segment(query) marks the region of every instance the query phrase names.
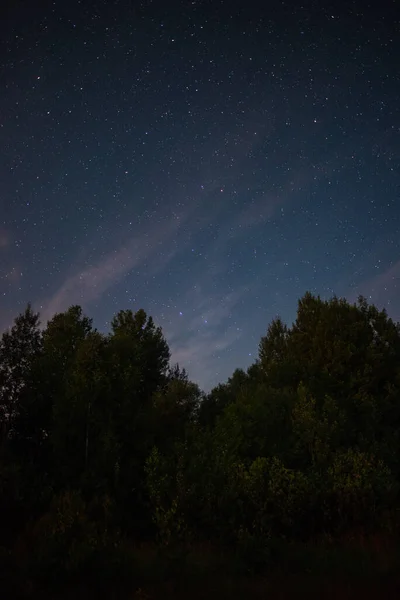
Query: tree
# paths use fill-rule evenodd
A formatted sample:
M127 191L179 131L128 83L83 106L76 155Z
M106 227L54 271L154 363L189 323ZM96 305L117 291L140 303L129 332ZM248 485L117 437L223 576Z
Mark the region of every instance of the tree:
M23 499L29 488L32 496L35 491L24 476L25 465L15 451L15 441L20 434L21 416L24 410L23 397L29 389L32 376L33 364L41 350L41 336L39 326L39 315L33 312L32 307L28 304L27 309L16 318L10 331L4 332L0 342L0 522L0 545L14 539L21 526L24 515Z
M151 317L147 317L145 311L141 309L134 314L131 310L120 311L112 320L112 332L108 338L106 371L107 375L109 396L107 401L113 408L113 436L119 449L118 462L118 485L116 491L120 508L120 513L127 527L146 530L150 519L147 507L146 491L144 484L144 467L145 461L154 444L153 407L153 397L165 385L170 354L168 346L160 327L156 327Z
M140 395L143 400L149 399L158 388L164 380L168 365L170 356L168 345L163 335L160 327L155 327L152 317L147 318L145 310L141 309L134 314L131 310L120 311L112 320L112 335L110 339L111 351L119 362L118 367L125 371L124 383L128 386L134 384L136 395Z
M63 390L53 408L53 429L52 438L55 461L58 466L58 475L62 484L77 488L85 487L85 491L97 489L108 490L108 484L112 476L113 468L109 463L115 463L117 459L111 448L106 448L106 441L112 434L111 406L107 405L108 380L106 376L107 346L107 338L96 331L92 331L77 345L74 357L71 361Z
M189 380L185 371L180 371L179 366L177 365L169 372L167 384L155 394L153 400L154 406L155 445L164 452L171 443L184 439L186 429L190 424L194 424L197 417L198 410L202 400L202 395L199 386Z
M248 568L263 567L273 551L272 540L299 541L323 534L340 535L355 527L367 529L398 526L400 467L400 326L361 297L353 306L343 299L324 300L308 293L300 299L296 319L290 329L278 318L272 321L260 342L258 359L246 371L237 368L229 379L205 396L178 365L169 366L169 348L161 330L144 311L121 311L113 318L110 334L99 333L77 305L53 317L41 333L38 318L29 306L0 341L0 410L3 444L0 465L1 542L9 548L20 532L23 546L32 537L42 563L55 566L52 561L86 565L117 542L119 529L136 540L154 535L155 524L164 543L205 540L235 548ZM45 535L42 546L36 541Z
M199 406L198 417L199 423L203 426L214 426L217 419L223 412L225 408L235 401L240 393L246 388L249 382L249 376L241 369L237 368L226 383L217 385L211 392L202 399Z
M29 303L27 307L15 320L11 330L3 333L0 343L0 421L1 425L0 434L0 446L6 443L7 439L15 428L15 420L20 411L20 403L21 393L27 384L33 361L37 356L41 348L42 341L39 326L39 315L33 311Z
M36 348L35 352L30 351L29 369L24 370L25 384L19 387L18 410L15 416L11 444L13 459L18 466L22 487L20 493L27 510L35 511L41 506L54 484L61 485L61 475L64 469L64 464L72 453L70 448L67 454L61 452L61 441L69 422L63 418L69 411L66 405L67 399L66 391L69 379L68 375L77 347L87 334L91 326L91 321L83 316L80 307L72 307L67 312L55 315L41 335L38 330L38 318L28 310L26 314L31 322L33 342L27 346ZM61 419L58 414L63 414Z
M271 369L283 361L286 357L287 352L288 330L287 326L283 322L280 317L275 318L268 327L266 336L262 337L259 346L259 359L261 368L267 376Z

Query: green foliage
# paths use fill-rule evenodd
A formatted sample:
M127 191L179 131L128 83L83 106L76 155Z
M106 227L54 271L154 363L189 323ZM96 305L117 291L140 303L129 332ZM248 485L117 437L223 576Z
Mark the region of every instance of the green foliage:
M118 531L108 529L108 514L110 506L110 499L106 497L97 502L97 511L87 505L78 491L66 491L54 497L48 511L31 526L25 534L27 542L25 546L25 576L49 583L66 583L90 576L99 582L124 575L126 568L127 550Z
M16 318L11 330L4 332L0 341L0 451L6 448L9 437L15 433L15 422L21 412L21 395L25 387L31 371L34 358L40 350L42 341L39 329L39 315L33 312L29 303L26 310Z
M157 391L153 397L153 412L155 439L156 445L163 451L179 440L183 440L188 426L195 422L202 395L198 386L187 379L187 376L182 376L179 372L175 372L174 375L169 377L165 386Z
M228 405L232 404L240 393L248 386L249 379L246 373L240 369L236 369L233 374L228 380L226 384L220 384L213 389L207 396L203 398L198 411L198 423L204 427L214 426L217 419Z
M288 374L285 370L285 364L287 360L287 349L289 337L288 328L278 316L269 326L266 336L262 337L259 346L259 373L266 377L270 383L279 386L283 386L287 380Z
M172 543L181 540L185 527L184 521L179 505L181 488L180 487L181 473L178 465L173 482L171 475L166 468L165 460L160 454L157 448L154 447L146 462L147 483L151 501L154 508L153 517L159 533L162 545L168 546Z
M73 574L88 562L99 541L94 524L87 519L85 503L78 492L66 492L53 499L49 512L40 518L33 528L32 536L34 541L34 558L37 562L36 569L41 569L57 578L64 572L69 575Z
M168 569L178 571L191 544L211 544L234 555L236 568L253 573L282 558L282 549L322 537L350 536L353 531L399 533L400 433L400 326L362 298L354 306L342 299L323 300L308 293L299 302L296 320L290 329L277 317L260 340L258 358L246 372L237 368L227 381L205 395L178 365L169 365L170 351L161 330L144 311L121 310L112 320L110 334L98 333L78 305L54 316L40 332L38 317L29 306L0 341L0 545L10 572L27 574L28 580L64 580L100 571L105 577L123 573L132 559L125 540L157 540L168 560Z
M356 449L350 449L344 452L339 453L334 457L327 474L335 510L339 519L339 525L342 527L348 523L364 525L366 527L376 527L383 512L397 494L398 485L393 478L389 468L380 460L370 454L363 453Z

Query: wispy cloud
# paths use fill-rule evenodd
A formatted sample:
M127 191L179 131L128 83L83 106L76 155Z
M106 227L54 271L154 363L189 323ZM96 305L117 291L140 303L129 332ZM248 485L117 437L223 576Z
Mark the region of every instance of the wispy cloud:
M9 232L3 227L0 227L0 249L8 247L10 243L10 236Z
M318 178L327 177L333 168L333 163L312 166L299 164L292 172L285 184L279 189L269 189L267 184L264 194L259 194L259 189L252 190L251 187L238 193L238 198L242 196L248 200L239 211L234 212L230 218L226 218L223 225L220 229L212 250L221 251L225 246L233 241L238 241L245 235L248 239L251 234L250 229L262 226L275 217L279 212L298 200L300 192L315 181L318 172ZM226 212L226 200L220 202Z
M385 306L390 316L396 320L400 320L400 259L380 274L376 276L366 280L357 287L352 293L349 298L350 302L354 302L360 294L372 301L379 306Z
M16 284L20 282L22 277L21 267L14 265L8 269L4 276L4 280L11 284Z
M6 232L1 230L0 231L0 248L5 248L8 246L9 240L9 239Z
M183 343L170 343L171 353L171 359L173 363L177 362L186 368L191 379L200 384L206 392L223 379L224 363L220 361L219 353L226 353L240 338L242 334L231 329L230 331L218 335L214 332L209 331L195 334L188 339Z
M170 263L178 252L184 252L192 236L200 232L211 222L216 222L226 210L225 198L221 197L220 201L215 201L214 192L236 177L233 172L228 175L224 165L213 166L213 148L209 148L210 162L203 161L201 170L192 181L182 184L185 191L185 198L191 198L188 202L177 202L172 216L163 219L153 212L153 218L157 219L156 224L151 224L147 227L138 226L136 235L130 234L127 242L112 246L102 258L87 266L85 255L90 245L86 243L80 257L70 270L59 287L50 298L37 303L44 323L56 313L66 309L70 305L76 303L84 306L91 302L100 298L107 290L120 281L134 268L146 265L146 273L152 275ZM236 144L234 139L230 145L236 150L235 157L239 169L241 163L260 141L258 137L240 135L240 144ZM0 245L7 242L0 229ZM233 217L230 228L235 227L237 217ZM190 236L185 228L189 221ZM179 244L176 243L176 236L179 230ZM224 143L221 138L216 146L220 146ZM182 197L182 191L178 186L178 195ZM123 236L127 235L128 223ZM214 149L214 153L219 153L219 149ZM129 217L126 222L133 220ZM110 238L116 237L111 234Z
M100 299L110 289L121 281L134 269L145 267L147 279L170 266L177 255L185 253L195 237L206 239L203 234L210 224L219 225L217 235L206 248L207 259L193 274L198 287L190 287L186 281L179 297L185 298L183 314L171 316L168 326L162 323L172 351L172 359L188 367L191 377L205 385L220 380L217 353L228 353L242 335L232 316L247 293L247 287L233 293L228 290L218 296L213 291L213 280L227 271L227 246L241 240L244 234L249 239L254 229L272 219L282 207L296 199L298 191L314 179L316 171L309 165L299 164L279 190L269 189L267 185L264 193L251 188L251 175L248 154L257 150L263 139L262 135L249 134L245 140L238 132L237 139L228 140L230 148L229 157L234 150L235 167L229 164L215 166L210 153L210 162L185 186L178 187L179 202L174 203L175 214L153 214L147 226L137 223L136 234L128 233L128 224L133 218L126 219L126 229L123 235L110 231L108 251L101 257L88 265L87 250L97 244L85 244L82 255L65 275L63 280L51 297L37 303L43 324L56 313L64 310L72 304L79 304L86 308L88 304ZM232 194L235 189L239 203L231 212L227 210L227 194ZM273 125L269 124L263 136L272 134ZM238 172L247 173L242 185ZM118 244L117 239L126 239Z
M174 315L163 329L170 346L173 363L177 362L187 369L191 378L205 387L209 388L221 379L221 371L226 363L224 359L232 346L239 340L243 333L241 328L234 321L233 316L238 306L249 292L247 287L225 294L213 294L202 286L198 285L188 292L182 300L182 304L186 309Z
M274 218L280 210L296 199L298 192L313 181L316 172L310 167L305 166L292 173L290 180L277 192L267 191L262 195L258 194L252 202L222 219L219 213L222 209L226 211L226 198L216 203L211 209L211 214L224 224L219 228L217 238L206 248L207 259L202 269L197 272L193 284L186 293L181 295L181 315L178 305L168 325L163 324L163 329L170 346L173 361L187 368L191 378L201 383L205 389L209 389L218 382L226 378L227 368L232 372L231 357L235 352L238 356L238 342L244 333L234 316L242 313L239 306L250 292L254 295L260 283L251 276L244 286L237 290L217 295L214 290L221 289L222 285L215 287L215 281L226 273L228 268L226 249L231 243L239 243L243 236L249 239L256 228ZM205 221L200 219L197 225L199 231L204 227ZM251 190L246 190L243 197L251 197Z
M82 256L66 275L63 282L50 298L39 302L43 323L55 313L64 310L73 303L85 305L101 297L104 292L120 281L133 269L145 263L149 273L155 273L171 262L178 252L184 252L191 238L203 232L210 223L225 223L219 229L215 242L210 245L207 252L208 256L215 258L213 271L223 270L224 255L219 254L228 243L239 240L243 235L249 235L249 229L258 226L274 216L278 210L292 198L294 190L312 178L311 170L306 167L299 167L285 187L278 194L267 190L264 195L251 199L252 189L248 188L238 192L241 196L241 202L246 201L246 205L227 216L227 199L222 191L220 198L215 196L215 192L237 178L237 172L247 168L248 154L254 151L273 130L272 122L262 128L255 115L253 120L260 135L251 134L243 135L240 126L233 140L226 138L225 143L229 143L230 151L229 155L235 154L236 167L232 169L213 166L212 160L203 166L202 172L197 174L196 183L190 186L195 195L179 213L161 220L159 215L154 215L155 222L147 227L138 226L136 235L130 234L129 240L113 247L101 258L89 266ZM8 239L5 233L0 229L0 246L7 244ZM179 229L180 240L178 245L175 238ZM190 236L184 229L188 225ZM110 238L117 237L111 232Z
M153 261L149 268L153 272L163 267L175 254L175 250L169 242L173 240L185 218L183 215L180 219L170 218L149 226L147 230L132 236L129 240L107 254L90 267L75 266L59 288L50 299L41 303L40 310L43 323L59 312L74 304L86 305L92 301L100 298L105 291L120 281L127 273L149 261Z

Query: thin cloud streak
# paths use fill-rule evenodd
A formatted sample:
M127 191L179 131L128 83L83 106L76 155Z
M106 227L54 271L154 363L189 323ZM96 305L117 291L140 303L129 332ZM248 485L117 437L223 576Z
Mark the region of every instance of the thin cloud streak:
M400 259L379 275L368 280L359 285L355 291L353 291L349 298L350 302L356 301L359 295L363 295L368 299L379 305L385 305L390 316L396 320L400 320ZM389 296L390 300L386 300Z
M300 167L292 175L285 185L279 191L271 190L265 192L262 196L251 202L237 214L226 222L219 232L218 237L212 247L212 251L216 251L220 252L225 246L233 241L238 241L241 237L250 235L249 229L258 227L273 219L277 214L279 210L296 200L297 194L305 189L311 182L315 181L315 173L319 172L321 177L327 177L333 168L332 164L324 163L313 168L312 166ZM244 195L252 194L251 189L243 192Z
M10 237L6 230L4 228L0 228L0 248L6 248L10 243Z
M228 351L231 346L240 339L242 333L233 331L218 335L210 332L194 335L181 344L170 344L171 350L171 359L173 363L178 363L186 368L192 380L202 385L206 392L222 379L221 378L215 354Z
M204 226L216 219L226 204L213 201L209 208L207 220L202 214L203 207L195 204L182 210L180 214L170 218L166 225L159 224L148 231L137 236L125 245L111 251L93 266L81 270L77 269L68 277L50 300L45 303L41 310L44 321L73 303L86 304L101 297L104 292L122 279L131 270L149 260L149 273L154 274L170 263L177 254L185 251L186 245L182 237L179 250L175 244L166 252L157 254L157 248L169 240L173 242L174 235L181 228L183 234L190 217L190 227L196 234L203 230ZM219 231L218 237L206 253L210 255L217 254L228 244L249 233L249 229L264 223L275 216L277 211L289 201L296 192L313 178L314 172L311 168L303 168L298 170L284 188L278 193L268 192L227 221L226 225ZM246 150L238 153L239 164L244 161L249 150L260 144L260 136L255 139L247 140ZM214 271L221 272L224 268L221 262L220 268L214 264ZM218 188L220 184L215 182L207 194Z
M113 250L91 267L80 269L76 267L73 272L47 302L43 302L40 311L43 323L50 319L54 314L66 309L73 304L81 304L85 305L101 297L106 290L123 279L126 274L136 267L141 266L144 262L154 260L157 256L157 264L150 267L153 272L161 268L174 257L175 253L169 249L164 256L158 254L164 245L173 240L174 236L178 231L184 219L170 218L167 222L159 223L151 228L146 232L134 237L127 243L117 249Z
M204 286L197 286L186 293L183 303L186 307L186 311L177 318L172 319L163 329L170 346L172 362L177 362L188 370L189 375L193 380L202 384L205 388L209 388L220 380L220 366L223 370L224 360L219 366L219 354L226 352L239 340L244 332L232 322L232 316L238 304L244 300L249 291L247 287L243 287L237 291L218 296L208 294Z
M169 241L173 242L174 236L181 227L183 235L184 228L190 217L191 221L190 226L196 232L200 232L206 223L218 217L223 207L213 202L209 207L209 213L205 222L202 213L204 206L195 202L190 206L180 210L164 224L159 224L136 236L127 243L108 252L106 256L90 267L81 268L77 265L50 299L39 303L42 322L46 322L56 313L66 309L70 305L75 303L84 305L101 297L104 292L112 286L122 280L127 273L147 261L152 261L149 267L149 272L153 274L159 271L173 260L177 253L185 250L182 237L179 251L175 244L165 252L157 255L157 249ZM210 167L204 169L199 181L212 180L206 192L207 196L222 184L215 179L220 180ZM243 161L249 150L259 143L258 139L246 144L238 154L237 158ZM0 246L3 239L0 232Z

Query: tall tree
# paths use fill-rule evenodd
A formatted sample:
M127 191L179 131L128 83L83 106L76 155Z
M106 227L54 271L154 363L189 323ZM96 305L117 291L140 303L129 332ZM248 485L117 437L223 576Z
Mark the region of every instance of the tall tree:
M180 370L177 364L169 371L166 385L161 388L154 396L153 402L154 412L155 442L158 448L164 451L173 444L184 439L187 426L195 423L202 400L202 395L199 386L189 380L185 370Z
M23 396L29 391L32 378L33 365L40 351L41 345L41 336L39 326L39 315L33 312L32 308L29 303L27 307L15 320L14 324L9 331L4 332L0 341L0 545L15 539L26 517L25 513L24 498L28 494L34 497L34 489L25 476L26 468L21 456L16 453L15 443L21 432L21 417L24 412Z
M71 369L76 351L91 329L91 321L83 315L80 307L75 306L63 313L56 314L48 323L42 334L40 351L36 355L30 370L29 383L22 391L16 429L15 450L25 465L31 465L31 470L46 473L54 481L60 481L65 455L61 449L63 445L62 441L68 421L64 418L69 412L67 393ZM70 453L74 451L73 447L69 449Z
M207 427L213 427L217 419L223 412L226 407L235 402L239 395L244 391L251 381L246 372L241 369L237 368L225 384L220 384L213 388L210 393L203 397L199 405L198 416L198 421L200 425Z
M107 346L107 375L109 382L110 403L113 407L113 416L115 440L119 448L117 497L119 502L121 518L124 518L125 524L136 529L142 525L146 526L150 519L146 506L144 479L144 467L145 461L154 443L154 431L152 418L154 394L165 384L170 354L168 346L160 327L156 327L152 318L147 316L142 308L134 314L131 310L120 311L112 320L112 329Z
M271 322L268 328L266 336L262 337L259 346L259 355L260 365L265 374L268 374L273 367L278 364L286 358L288 334L288 329L279 316Z
M41 339L39 315L33 311L29 303L27 309L16 318L11 330L3 333L0 343L0 421L1 425L0 434L3 445L15 426L15 420L21 409L20 402L21 394L27 383L32 367L33 360L37 357L41 347Z

